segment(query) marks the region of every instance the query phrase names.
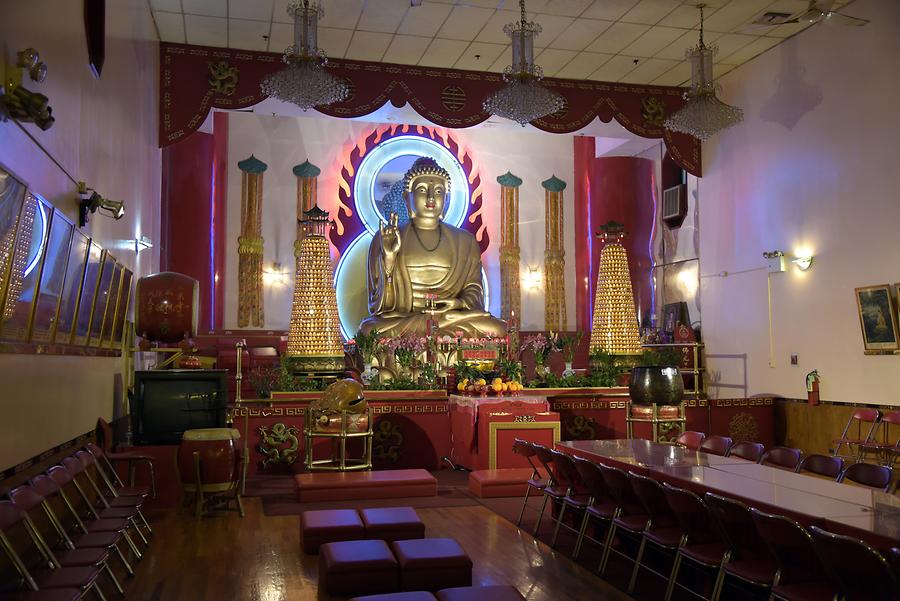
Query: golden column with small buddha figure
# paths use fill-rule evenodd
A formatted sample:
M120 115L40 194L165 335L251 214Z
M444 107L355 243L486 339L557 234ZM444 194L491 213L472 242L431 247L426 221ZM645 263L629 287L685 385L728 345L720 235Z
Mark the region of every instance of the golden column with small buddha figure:
M321 172L319 168L307 160L293 167L292 171L297 179L297 237L294 244L294 253L297 260L297 267L299 267L299 261L301 240L303 236L303 227L302 222L305 218L305 213L317 205L317 178Z
M545 294L545 330L559 332L567 329L565 286L564 217L563 210L563 191L568 185L554 175L540 183L545 190L545 255L544 272Z
M626 251L621 242L626 234L623 224L611 221L600 228L598 236L605 245L601 251L599 264L590 343L591 352L600 350L617 355L635 355L641 353L638 324Z
M241 228L238 244L239 262L238 327L264 327L263 289L263 248L264 242L261 232L262 219L263 175L267 168L265 163L252 156L237 163L242 174Z
M501 287L501 319L510 322L517 316L521 316L520 261L519 232L519 189L524 180L508 172L495 179L501 186L501 220L500 224L501 242L499 251L500 259Z

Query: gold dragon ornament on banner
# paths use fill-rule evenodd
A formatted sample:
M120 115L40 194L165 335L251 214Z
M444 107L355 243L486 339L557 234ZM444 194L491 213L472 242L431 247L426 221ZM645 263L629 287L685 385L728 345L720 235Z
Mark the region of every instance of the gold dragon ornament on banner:
M266 426L259 426L258 431L260 439L257 449L264 457L262 463L263 467L275 464L284 464L291 465L295 463L299 449L298 430L297 426L288 426L282 423L276 423L270 428Z
M544 277L545 287L545 330L554 331L567 330L567 319L565 289L565 270L563 192L567 184L554 175L540 184L545 190L545 271Z
M263 288L263 253L264 241L261 233L262 227L263 175L267 168L266 164L252 155L237 164L242 173L241 226L240 235L238 239L239 266L238 299L238 327L264 327Z
M227 61L209 62L209 75L208 82L212 91L219 95L229 96L233 95L239 80L239 70L236 66L232 66Z

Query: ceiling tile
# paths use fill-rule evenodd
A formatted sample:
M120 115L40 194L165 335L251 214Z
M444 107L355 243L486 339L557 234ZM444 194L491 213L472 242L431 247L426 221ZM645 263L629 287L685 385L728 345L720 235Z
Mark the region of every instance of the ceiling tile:
M422 56L429 45L431 41L431 37L425 37L401 35L395 35L382 60L388 63L416 64Z
M266 51L268 44L267 38L269 34L270 27L270 23L266 21L259 21L239 19L229 19L229 47L238 49L260 51Z
M783 41L781 38L767 37L758 37L729 56L722 55L721 61L725 64L733 64L737 65L748 61Z
M424 3L420 6L411 8L406 14L397 32L406 35L429 36L434 36L438 31L453 8L450 4L429 3Z
M693 4L683 4L675 9L665 17L660 24L671 27L677 27L687 29L699 28L700 18L700 12ZM705 19L709 19L717 9L713 8L706 8L704 12Z
M452 11L443 24L438 34L439 37L443 38L473 41L493 13L490 9L466 6L455 6Z
M613 23L609 21L579 18L574 21L566 30L549 44L549 47L556 48L579 51L583 50L601 34L609 28Z
M344 58L354 32L348 29L341 29L318 27L318 45L329 57L338 58ZM293 43L291 36L289 45Z
M284 23L277 23L273 22L271 28L269 36L268 51L273 52L281 53L289 46L293 44L292 26ZM321 28L318 33L321 38ZM319 43L321 46L321 39L319 39Z
M688 49L697 46L699 39L699 31L688 30L679 38L654 55L657 58L673 60L684 60ZM717 32L704 32L704 39L706 44L713 43L724 34Z
M574 58L578 54L575 50L545 49L539 53L535 60L536 64L542 68L545 76L554 77L557 72Z
M541 14L536 16L536 22L541 25L542 31L537 37L535 43L536 47L545 47L549 45L559 37L576 19L565 16L557 16L546 14Z
M612 55L604 54L583 52L580 53L556 73L555 77L577 79L583 79L595 71L610 59Z
M160 37L160 41L176 43L185 43L184 16L180 13L176 13L156 11L153 14Z
M346 29L353 29L356 25L366 0L325 0L324 5L324 15L319 22L319 27L328 27ZM273 20L277 22L292 23L293 19L287 13L287 6L292 0L274 0ZM242 0L252 2L253 0Z
M575 17L579 16L592 4L593 0L528 0L526 7L530 15L534 13ZM514 4L508 1L503 4L506 7L514 6Z
M654 26L634 42L623 49L622 52L632 56L649 57L653 56L684 35L684 30L674 28Z
M587 49L592 52L609 53L613 54L619 52L634 41L651 27L647 25L633 24L617 22L598 37Z
M615 21L620 18L638 3L638 0L596 0L580 17Z
M228 11L228 7L227 0L182 0L182 4L184 13L189 14L206 16L227 17Z
M357 24L357 30L390 33L396 33L407 11L411 10L409 0L379 0L375 2L367 2Z
M733 65L717 64L713 66L713 75L715 79L718 79L729 72L736 67Z
M510 52L501 52L500 54L491 66L486 70L490 72L499 73L505 72L506 67L510 65L511 61Z
M350 40L350 44L344 57L355 60L379 62L390 44L393 37L390 33L379 33L371 31L354 31L353 36Z
M186 40L188 44L204 45L222 47L228 47L228 20L223 18L200 16L187 14L185 17L185 26Z
M505 34L503 30L506 24L519 21L519 13L510 11L496 11L485 23L476 39L477 41L482 42L502 44L506 44L510 43L510 38ZM542 34L537 38L543 40Z
M614 82L619 80L636 68L634 61L636 57L630 57L622 55L613 56L613 57L587 78L591 80Z
M620 18L625 22L647 24L654 25L658 23L675 9L682 2L679 0L642 0Z
M438 1L456 5L463 4L468 6L488 8L494 10L502 8L510 0L465 0L461 2L460 0L440 0Z
M460 69L477 71L482 70L493 64L497 59L508 47L500 44L491 44L479 42L473 42L469 46L462 54L454 65L454 68Z
M689 85L691 74L691 66L687 63L683 62L676 65L662 74L650 83L658 85L675 86Z
M624 82L631 83L649 84L663 74L671 70L679 65L679 61L664 60L651 58L649 59L642 59L636 67L620 80Z
M722 62L723 59L733 54L756 39L752 36L733 33L729 33L721 36L714 41L719 50L714 59L717 62Z
M181 0L150 0L150 6L153 11L162 11L167 12L182 13L182 9Z
M766 9L766 6L771 4L771 0L735 0L717 10L705 19L704 28L709 31L728 32L746 25L755 17Z
M796 23L794 24L788 24L782 25L761 33L768 36L786 38L794 35L813 25L808 23Z
M231 19L243 19L271 21L273 14L273 0L254 0L250 1L244 0L228 0L228 17Z
M468 47L469 43L465 41L441 39L434 39L419 61L419 65L434 67L442 67L447 68L452 67L464 50Z

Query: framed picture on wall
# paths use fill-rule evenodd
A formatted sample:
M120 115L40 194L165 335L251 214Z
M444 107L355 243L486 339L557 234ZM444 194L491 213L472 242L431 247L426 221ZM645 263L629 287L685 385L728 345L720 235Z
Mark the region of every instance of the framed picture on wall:
M680 323L690 326L690 319L688 313L687 302L681 302L669 303L664 306L662 318L662 331L670 335L674 334L676 327Z
M891 286L887 284L857 288L855 291L865 350L897 350L900 346L898 342L898 317L894 307Z

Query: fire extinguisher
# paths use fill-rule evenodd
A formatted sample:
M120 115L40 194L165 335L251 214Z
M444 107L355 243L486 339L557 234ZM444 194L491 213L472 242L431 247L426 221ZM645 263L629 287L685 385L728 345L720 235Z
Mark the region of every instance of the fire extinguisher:
M819 405L819 383L820 379L817 370L814 370L806 375L806 382L808 401L810 405Z

